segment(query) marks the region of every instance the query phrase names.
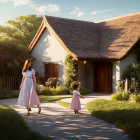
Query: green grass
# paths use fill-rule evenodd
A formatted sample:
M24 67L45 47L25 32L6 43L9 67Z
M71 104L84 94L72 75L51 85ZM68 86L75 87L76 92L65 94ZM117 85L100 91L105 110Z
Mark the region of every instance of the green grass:
M51 96L40 96L39 98L41 102L50 101L56 101L66 98L71 98L69 97L57 97L53 96L55 97Z
M62 101L57 101L56 103L61 106L66 107L64 108L69 108L70 107L70 103Z
M119 128L123 129L131 138L131 139L136 140L140 139L140 104L132 103L131 103L128 101L117 101L111 100L99 99L90 102L86 104L86 108L88 111L88 112L97 117L107 121L115 125Z
M18 113L9 107L8 106L0 105L0 140L49 140L49 138L46 138L37 133L32 131L28 128L26 124L23 120L18 114Z

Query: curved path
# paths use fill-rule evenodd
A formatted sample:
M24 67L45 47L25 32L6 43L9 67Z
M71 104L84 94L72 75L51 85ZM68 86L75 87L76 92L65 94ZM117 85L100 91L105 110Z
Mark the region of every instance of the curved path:
M117 128L113 125L90 115L91 114L88 114L84 108L84 104L91 100L99 98L104 98L109 99L109 96L102 95L98 96L100 94L90 94L92 95L87 95L85 99L81 99L82 105L82 109L81 114L77 115L74 115L73 111L61 107L54 102L45 102L41 104L42 108L42 114L40 115L37 114L37 108L33 108L31 116L25 116L26 112L25 108L23 108L17 105L17 99L10 99L0 100L0 104L8 105L15 109L24 119L30 128L35 131L38 132L43 135L51 138L55 140L129 140L129 137L123 132L119 129ZM70 101L70 99L62 99L65 101Z

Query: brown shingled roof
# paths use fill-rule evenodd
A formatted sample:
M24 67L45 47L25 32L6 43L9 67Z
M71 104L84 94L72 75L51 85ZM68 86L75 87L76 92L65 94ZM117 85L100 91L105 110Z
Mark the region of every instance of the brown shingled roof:
M47 27L56 37L59 41L64 47L71 55L78 59L114 59L118 60L123 58L130 50L134 45L140 36L140 12L129 15L106 21L104 21L96 23L84 21L60 18L57 17L45 16L44 21L41 26L41 27L31 43L29 47L30 52L35 45L35 44L39 38L39 31L44 31L45 27Z

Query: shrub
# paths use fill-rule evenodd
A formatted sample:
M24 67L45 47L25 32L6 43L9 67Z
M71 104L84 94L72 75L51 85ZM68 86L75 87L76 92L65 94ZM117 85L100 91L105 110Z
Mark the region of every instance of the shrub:
M19 95L19 90L11 90L7 88L3 88L5 89L0 89L0 99L13 98L17 98Z
M70 94L70 93L69 89L63 86L57 86L56 88L46 87L44 87L41 91L37 90L38 94L41 95L66 95Z
M136 90L139 91L140 89L140 64L136 64L132 63L133 64L130 64L128 68L125 70L123 72L122 78L124 79L128 78L127 79L132 81L128 82L130 83L128 88L132 91L130 92L134 92L135 89L133 89L133 86L136 86ZM135 81L132 79L133 77L135 80ZM137 82L138 85L136 85Z
M130 97L130 101L134 103L140 103L140 94L139 94L133 93L135 94L131 94Z
M89 89L81 87L80 89L80 93L83 95L91 93L91 91Z
M119 90L121 91L118 91L112 94L111 97L112 100L128 100L129 98L129 92L124 90Z
M64 65L64 69L65 83L66 87L69 88L72 82L76 80L77 78L77 66L78 62L72 57L73 56L67 55L65 59Z

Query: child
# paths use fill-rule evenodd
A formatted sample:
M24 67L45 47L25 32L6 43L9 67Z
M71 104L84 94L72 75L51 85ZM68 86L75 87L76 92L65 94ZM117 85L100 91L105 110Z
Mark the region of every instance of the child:
M76 115L78 112L78 110L81 110L81 105L79 97L84 98L82 95L81 96L79 91L80 89L78 84L74 84L73 87L73 98L71 102L70 109L73 109Z

